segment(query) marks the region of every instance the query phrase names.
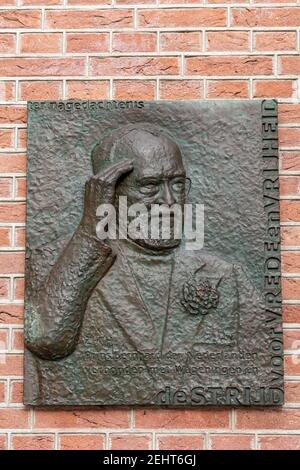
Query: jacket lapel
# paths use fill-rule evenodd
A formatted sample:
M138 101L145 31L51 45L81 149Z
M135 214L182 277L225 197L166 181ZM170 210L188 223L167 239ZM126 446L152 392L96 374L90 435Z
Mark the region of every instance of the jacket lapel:
M128 262L126 254L122 250L118 250L118 256L112 269L101 282L101 296L106 308L114 318L129 341L136 350L142 352L144 351L153 352L157 349L155 329L152 319L140 293L139 288L136 282L130 265Z
M203 319L201 315L192 315L186 312L181 302L183 287L188 278L195 270L205 267L205 261L199 260L199 256L195 257L185 251L183 242L175 255L175 260L172 285L171 285L169 306L166 324L165 335L163 343L163 351L165 355L168 351L179 352L183 352L191 348L202 324Z

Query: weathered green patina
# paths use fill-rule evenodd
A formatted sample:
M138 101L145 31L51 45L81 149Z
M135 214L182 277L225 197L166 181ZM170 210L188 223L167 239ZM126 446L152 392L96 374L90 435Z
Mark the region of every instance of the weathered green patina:
M277 123L277 105L274 100L262 101L119 102L101 101L29 102L28 135L28 192L27 215L25 332L26 351L25 368L25 404L39 406L151 405L156 406L248 405L281 405L283 401L283 369L281 319ZM185 203L204 204L204 246L199 249L187 249L187 240L176 238L173 226L170 238L153 238L102 240L96 235L97 207L104 203L119 207L120 196L127 197L128 205L142 203L148 208L155 204L171 207L176 204L183 209Z

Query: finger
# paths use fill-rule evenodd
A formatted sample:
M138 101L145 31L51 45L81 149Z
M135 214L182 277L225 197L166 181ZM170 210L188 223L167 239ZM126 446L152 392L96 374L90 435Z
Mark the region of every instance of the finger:
M130 162L126 161L121 163L116 166L115 165L107 170L107 172L105 175L105 179L110 182L114 182L118 180L121 176L127 173L133 169L133 165L132 162Z
M131 163L124 165L124 167L120 168L116 171L111 174L108 178L110 182L115 184L119 179L129 173L133 170L133 164Z
M121 176L133 170L133 164L131 161L125 160L127 161L120 162L107 168L108 169L101 173L98 173L95 177L95 179L103 180L112 183L112 182L116 182Z

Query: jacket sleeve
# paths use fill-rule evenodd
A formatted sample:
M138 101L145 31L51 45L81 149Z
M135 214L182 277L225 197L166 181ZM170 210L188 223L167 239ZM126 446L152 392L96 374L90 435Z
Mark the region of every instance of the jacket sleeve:
M26 291L25 314L25 343L28 349L40 358L54 360L67 356L73 352L77 343L87 302L95 286L113 264L115 256L110 247L101 241L85 232L83 227L79 227L55 264L42 288L36 290L29 284Z

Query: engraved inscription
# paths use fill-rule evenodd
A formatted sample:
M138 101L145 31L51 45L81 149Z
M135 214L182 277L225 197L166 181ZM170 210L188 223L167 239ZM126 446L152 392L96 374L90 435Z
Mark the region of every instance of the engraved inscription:
M266 100L262 102L262 118L263 160L264 164L263 171L264 178L263 185L264 206L268 221L266 233L265 250L265 277L264 275L265 295L266 320L269 333L269 350L271 354L271 371L272 383L276 386L282 384L283 368L283 346L281 322L281 290L280 277L281 273L280 266L280 225L279 194L278 153L277 103L272 100Z
M28 102L28 182L25 319L25 404L35 406L88 406L141 405L181 407L198 406L280 406L283 402L283 358L280 273L280 227L278 169L277 102L272 100L231 102L114 101L70 101Z

